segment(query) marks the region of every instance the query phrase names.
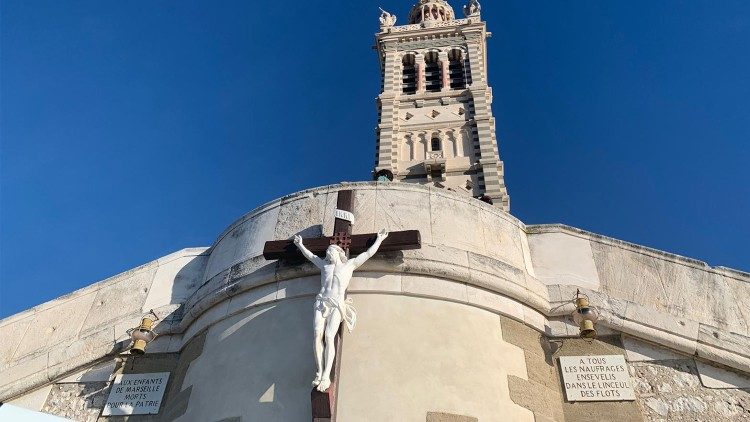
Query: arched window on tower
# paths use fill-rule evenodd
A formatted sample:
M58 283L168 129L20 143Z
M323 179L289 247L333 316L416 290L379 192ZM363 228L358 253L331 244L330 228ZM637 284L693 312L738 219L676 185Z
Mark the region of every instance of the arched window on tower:
M433 136L431 140L431 151L441 151L441 143L440 139L436 136Z
M425 89L429 92L439 92L441 89L442 76L441 75L441 68L438 57L438 52L430 51L425 56Z
M405 54L402 60L403 73L402 80L402 92L405 94L414 94L417 88L415 58L415 54Z
M453 49L448 53L450 88L453 89L464 89L466 85L464 66L463 52L459 49Z

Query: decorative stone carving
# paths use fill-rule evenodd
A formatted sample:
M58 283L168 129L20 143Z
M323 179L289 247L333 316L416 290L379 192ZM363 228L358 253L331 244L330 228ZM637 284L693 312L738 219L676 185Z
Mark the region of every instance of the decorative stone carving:
M335 355L334 339L342 321L346 323L347 329L352 332L356 323L356 312L351 299L346 299L346 292L354 270L360 266L376 253L382 242L388 236L388 232L384 229L378 233L376 240L370 248L365 252L352 259L347 259L345 251L337 245L328 246L325 259L320 258L308 250L303 244L302 238L298 234L294 238L294 243L305 257L321 270L321 288L314 305L314 351L316 363L316 374L312 385L322 392L327 391L331 384L330 375Z
M393 32L403 32L413 30L417 30L422 28L420 24L411 24L409 25L404 25L393 28Z
M444 0L419 0L412 8L409 15L409 23L412 24L421 24L429 28L434 22L442 22L454 20L455 16L452 7Z
M472 17L479 17L481 12L481 6L478 0L470 0L468 4L464 8L464 14L467 18Z
M381 30L392 27L395 25L397 18L396 16L388 12L381 8L381 14L379 18L380 22L380 26Z
M461 48L460 43L464 42L464 39L460 37L454 37L452 36L440 39L423 40L400 43L397 47L399 51L411 51L431 48L450 47L446 50L450 50L456 48ZM394 33L396 28L393 28Z

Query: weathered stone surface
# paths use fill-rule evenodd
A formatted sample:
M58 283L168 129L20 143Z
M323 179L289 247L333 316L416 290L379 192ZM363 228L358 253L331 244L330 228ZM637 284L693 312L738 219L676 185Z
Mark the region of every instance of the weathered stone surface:
M10 321L1 326L0 327L0 337L4 340L0 342L0 371L4 370L10 363L19 345L22 341L25 333L34 319L33 312L32 314L22 319Z
M75 383L57 384L51 390L42 411L51 414L82 422L94 422L98 419L99 415L109 393L109 384L105 382L91 382L89 383Z
M466 251L441 245L423 245L421 249L404 251L402 253L404 262L400 269L406 272L417 272L437 277L461 280L468 280L470 277L468 257Z
M478 422L478 418L474 417L449 413L441 412L427 412L426 418L426 422Z
M400 187L396 189L385 189L377 191L376 202L375 220L374 227L384 228L390 231L403 230L420 230L422 243L433 243L430 214L430 196L428 190L411 187Z
M625 313L625 318L629 320L647 324L652 327L678 335L687 339L698 339L699 326L698 322L684 318L679 318L667 313L655 311L651 308L632 303L627 306Z
M747 335L749 314L740 305L750 300L750 284L745 280L720 274L702 263L652 250L635 245L623 246L599 242L591 242L594 258L601 282L601 292L615 298L619 298L681 318L698 321L724 329ZM733 297L733 301L725 301L726 297Z
M239 311L276 300L277 297L278 283L272 283L253 289L244 292L238 295L231 297L227 314L232 315Z
M207 281L189 297L184 306L182 324L183 328L187 320L188 324L192 319L197 317L218 302L229 297L228 283L230 274L230 269L226 269L213 277Z
M626 352L626 359L630 362L654 361L663 360L685 359L690 357L659 346L628 336L622 336L623 345Z
M319 271L311 262L307 261L301 263L291 262L286 262L280 261L276 270L274 277L276 281L281 281L290 279L299 278L319 274Z
M82 370L64 378L56 383L77 383L100 382L107 382L112 380L114 376L113 374L117 365L115 358ZM152 352L151 345L150 343L149 348L149 352Z
M699 287L703 292L701 297L700 318L692 318L710 325L714 325L724 330L740 333L750 337L750 314L747 304L750 300L750 277L744 278L739 278L736 273L732 276L722 274L712 271L703 273L703 282ZM713 318L714 324L708 323L709 318ZM733 298L727 301L726 298Z
M560 386L552 360L552 350L546 338L533 328L509 319L501 317L502 330L504 339L522 348L526 365L526 377L512 376L508 377L508 386L511 398L515 403L533 411L536 420L563 421L562 398L560 390Z
M548 284L569 284L596 290L600 284L597 268L594 262L591 244L589 240L581 237L566 233L535 233L528 236L529 245L535 274L538 279Z
M277 299L279 300L305 296L313 296L320 292L321 287L320 274L291 280L285 280L278 283Z
M701 385L695 363L692 359L632 363L632 373L637 396L646 421L737 421L750 419L750 394L749 390L729 389L714 389L706 388Z
M541 350L542 336L539 332L529 328L521 322L505 317L500 318L502 329L503 339L509 343L517 346L524 350Z
M159 260L159 265L154 276L148 295L142 306L142 311L146 312L170 304L182 304L202 283L202 278L208 256L195 253L184 253L182 251L174 254L173 259Z
M312 191L305 195L288 197L287 199L283 199L279 207L278 218L273 236L273 239L287 239L297 234L303 237L318 237L323 235L323 226L324 212L326 208L326 202L329 198L329 194L325 192Z
M35 411L41 411L53 386L54 385L48 385L38 389L8 402L8 404Z
M482 254L486 253L484 239L484 232L483 227L480 223L480 208L472 202L478 202L470 198L466 200L459 200L454 197L449 197L439 193L434 193L429 199L432 231L433 243L446 245Z
M48 357L46 353L38 353L19 360L15 361L1 373L0 384L6 388L0 389L0 391L7 392L9 384L12 388L12 384L26 377L39 373L44 374L47 366ZM12 393L7 395L13 397L18 392L10 392Z
M111 326L90 334L85 337L79 338L62 344L50 350L47 362L47 376L50 380L54 380L76 368L84 362L92 362L108 354L117 352L114 340L114 330Z
M547 322L545 334L550 337L574 337L579 335L579 327L575 325L570 317L564 317L560 318L549 318Z
M698 342L738 354L746 358L750 358L750 337L725 331L705 324L700 324L698 335Z
M509 376L508 381L511 399L517 404L534 412L535 417L538 414L555 421L564 421L561 405L561 397L559 393L553 391L534 381L527 380L514 376Z
M246 278L257 279L262 279L273 278L278 264L276 261L268 261L261 255L253 257L233 265L230 269L229 280L230 283L236 283L240 279ZM247 286L252 286L247 281L243 281L243 284Z
M130 277L120 281L102 286L97 292L81 330L84 335L88 331L106 324L111 324L121 317L135 313L140 313L144 302L149 293L156 267L153 265L138 271Z
M74 296L66 300L60 300L52 306L36 313L33 320L23 335L23 339L18 346L13 358L18 359L24 356L45 351L48 347L77 335L97 295L95 291L91 291L79 296ZM65 318L60 317L65 314Z
M376 188L360 188L354 191L354 208L355 222L352 228L352 234L374 233L381 229L375 226L376 216Z
M280 209L278 201L266 205L243 218L240 222L233 224L213 245L203 279L207 280L237 263L261 254L265 241L273 239Z
M494 292L479 288L471 285L467 285L467 294L468 302L476 306L519 320L523 320L523 310L524 306L519 302Z
M731 389L735 388L750 389L750 375L742 374L709 365L697 360L696 365L702 385L707 388L724 389Z
M401 292L402 288L401 284L402 278L401 274L389 274L361 272L358 272L354 274L347 291L352 293L361 292L388 292L397 293Z
M529 290L527 288L525 274L522 270L485 256L468 252L470 271L470 277L471 284L501 293L517 300L528 303L532 306L536 306L544 308L549 304L545 301L538 301L539 298L531 297Z
M541 332L548 332L548 324L546 319L544 315L537 311L528 307L524 307L524 318L523 320L526 325L532 327L537 330Z
M183 334L184 341L187 341L203 330L219 321L221 321L227 314L230 301L225 300L209 308L190 324Z
M517 223L509 221L497 212L480 209L480 220L484 238L486 254L491 257L502 261L518 268L525 268L523 246L521 236L526 237Z
M457 283L425 276L409 275L402 275L402 291L408 294L452 300L465 303L468 299L467 297L466 284L462 283Z

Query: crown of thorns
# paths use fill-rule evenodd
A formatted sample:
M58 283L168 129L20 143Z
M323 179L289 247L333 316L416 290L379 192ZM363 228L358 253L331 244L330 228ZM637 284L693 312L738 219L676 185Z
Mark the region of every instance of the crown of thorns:
M346 256L346 252L339 246L335 244L331 244L328 248L332 248L340 254L342 260L344 261L347 259Z

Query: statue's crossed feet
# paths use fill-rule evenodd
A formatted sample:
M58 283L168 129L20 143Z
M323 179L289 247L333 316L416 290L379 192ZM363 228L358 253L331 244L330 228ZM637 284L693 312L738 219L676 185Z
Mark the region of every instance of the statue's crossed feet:
M325 392L329 389L331 382L329 378L325 378L327 379L321 379L318 385L317 386L317 390L321 392Z
M320 384L322 379L322 375L320 374L316 374L315 378L312 382L312 386L315 387L319 385Z

